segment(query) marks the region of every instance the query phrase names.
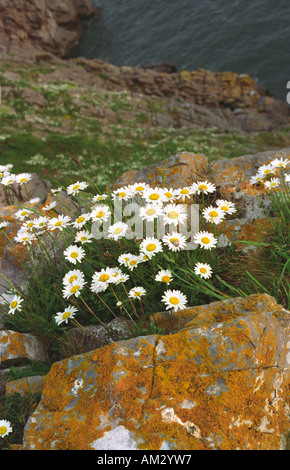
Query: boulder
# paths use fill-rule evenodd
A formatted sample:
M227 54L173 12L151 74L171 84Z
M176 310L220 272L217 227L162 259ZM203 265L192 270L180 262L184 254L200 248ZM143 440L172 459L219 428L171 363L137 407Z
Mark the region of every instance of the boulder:
M17 363L24 363L30 360L45 362L47 359L45 349L42 343L32 334L16 332L11 330L2 330L0 333L0 350L1 366L2 368Z
M289 431L290 329L290 312L285 310L271 297L264 294L256 294L243 299L239 298L198 307L187 316L188 321L177 333L166 335L152 335L113 343L97 350L72 357L54 364L46 378L40 403L29 419L25 427L21 450L208 450L280 450L286 448L286 438Z
M20 394L24 396L33 394L37 395L41 395L43 387L46 377L44 376L33 376L29 377L25 377L14 381L6 382L5 387L5 393L7 396L15 394Z

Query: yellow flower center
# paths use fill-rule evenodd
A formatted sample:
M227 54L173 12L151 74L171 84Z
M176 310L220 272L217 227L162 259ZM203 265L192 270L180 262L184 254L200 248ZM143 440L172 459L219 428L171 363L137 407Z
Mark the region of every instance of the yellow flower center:
M168 192L164 193L166 197L170 198L171 196L172 198L172 193Z
M12 301L11 306L11 308L15 308L18 304L18 302L16 301Z
M151 208L147 210L146 213L146 214L150 216L154 214L155 214L156 211L152 208Z
M208 237L205 237L201 238L202 243L207 244L211 243L210 242L210 239Z
M145 189L143 186L137 186L136 189L136 191L141 191Z
M149 197L149 199L154 200L158 200L160 198L159 194L155 193L151 194Z
M27 228L30 228L34 226L34 224L35 223L31 222L27 224Z
M70 291L72 293L76 293L80 288L80 286L78 285L74 286L73 286Z
M87 237L86 236L82 236L81 239L81 241L86 241L87 239Z
M125 192L120 192L119 195L119 197L123 197L127 195L126 194Z
M200 270L201 273L205 274L207 271L207 269L203 267L201 267Z
M141 295L141 292L140 291L136 291L134 294L135 297L136 295L136 297Z
M72 252L70 256L73 258L77 258L79 254L76 252Z
M69 283L72 283L77 280L77 276L76 275L72 275L69 279Z
M180 304L179 303L179 299L176 297L170 297L169 300L170 303L174 305Z
M0 436L5 434L7 432L7 428L4 426L0 426Z
M176 211L171 211L168 213L168 217L171 219L175 219L178 218L178 214L179 215Z
M169 282L171 278L169 276L165 275L162 277L162 281L166 283L168 283Z
M70 316L71 314L71 312L67 311L63 313L62 318L64 320Z
M61 221L59 221L55 223L55 226L61 226L63 222Z
M27 178L22 178L21 177L20 182L26 182L27 180Z
M23 216L27 215L27 211L23 211L21 214L21 216Z
M266 173L271 173L271 170L269 169L267 169L263 172Z
M154 251L156 249L156 245L153 243L149 243L151 244L148 244L146 248L148 252L149 251L151 252Z
M85 219L85 217L81 216L77 219L77 223L82 223Z
M182 189L181 192L181 194L188 194L189 192L190 191L186 189Z
M104 217L104 212L103 211L99 211L96 215L96 217L101 218L103 215Z
M179 246L179 242L178 238L171 238L170 241L174 246Z
M106 282L109 278L109 275L105 273L101 275L99 280L102 282Z
M217 217L219 215L218 212L213 210L214 211L212 211L209 213L210 217Z
M199 190L207 190L207 186L203 184L202 183L199 187Z
M73 188L73 190L75 190L79 188L81 186L79 185L74 185Z
M132 260L128 263L132 266L134 266L136 264L136 260Z
M226 211L228 211L228 207L226 206L221 206L221 210Z
M123 229L121 227L117 227L116 229L115 227L114 233L117 234L121 233Z
M27 241L28 239L28 237L22 237L22 241Z

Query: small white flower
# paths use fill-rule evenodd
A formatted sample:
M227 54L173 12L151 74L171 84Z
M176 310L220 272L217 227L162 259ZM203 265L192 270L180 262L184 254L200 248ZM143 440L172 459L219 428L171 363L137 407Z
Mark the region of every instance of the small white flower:
M150 258L159 252L163 251L162 244L157 238L152 237L148 237L142 241L140 245L140 253L145 254Z
M75 264L81 261L85 255L85 251L80 247L79 247L76 245L70 245L63 253L66 259L72 263Z
M28 202L28 204L32 204L30 205L36 204L40 202L40 198L38 197L37 197L30 199Z
M285 182L290 183L290 174L286 174L285 177Z
M57 201L51 201L50 203L42 207L42 210L45 211L49 211L53 209L57 204Z
M119 264L123 265L131 270L132 270L137 267L140 262L141 262L140 255L135 255L130 253L126 253L121 255L120 255L118 259Z
M205 180L206 181L200 181L193 183L191 187L194 192L198 194L202 193L206 194L211 193L213 193L216 189L215 185Z
M139 209L139 214L142 219L143 220L152 221L156 218L157 218L163 214L163 209L161 204L157 203L150 203L145 206L141 206Z
M68 298L73 295L77 298L80 294L81 289L86 285L86 282L80 278L77 279L77 280L70 283L64 285L63 292L63 296L64 298Z
M170 250L174 251L178 251L186 247L186 237L179 233L175 231L173 232L165 235L162 239L163 242L167 245Z
M285 168L290 164L290 160L287 158L284 159L282 156L279 160L279 158L276 158L270 162L271 165L276 168Z
M156 188L153 188L149 187L145 189L142 195L142 196L147 202L148 203L161 203L165 202L166 198L164 195L164 192L162 188L154 187Z
M78 233L77 231L74 242L76 243L80 242L82 244L88 243L92 243L91 238L92 240L93 236L89 231L85 230L79 232Z
M251 177L250 179L250 183L253 185L261 183L263 183L263 178L260 174L256 174L256 175Z
M21 304L23 301L23 300L19 295L15 295L10 303L9 308L8 314L14 314L16 310L22 311L21 310Z
M0 222L0 229L8 227L10 225L9 222L5 221L4 222Z
M155 280L159 282L164 282L162 283L169 284L172 280L172 275L171 271L167 270L160 270L155 277Z
M95 195L92 199L92 202L95 203L101 201L102 201L108 198L108 195L106 194L99 194Z
M31 244L32 242L36 240L36 238L34 234L28 231L26 231L20 230L14 238L16 242L21 243L24 245Z
M10 422L6 420L0 420L0 437L4 438L5 437L10 433L13 431L12 427Z
M108 237L113 239L116 241L125 236L127 231L129 228L129 227L126 223L122 222L117 222L108 228Z
M77 269L73 269L75 270L71 270L66 273L63 279L63 285L66 286L71 284L75 282L83 282L85 278L83 272Z
M70 220L71 220L69 216L66 216L62 214L61 214L56 217L54 217L48 220L47 224L47 228L52 231L56 230L57 229L61 231L70 224Z
M274 173L275 167L272 166L274 165L269 164L265 164L258 168L258 170L257 175L262 177L263 178L273 173Z
M191 197L195 192L195 191L192 186L188 187L185 187L178 189L176 193L178 198L178 199L182 199L184 201L189 200Z
M91 220L95 222L97 221L102 222L107 221L109 217L111 214L111 212L108 206L104 205L97 205L99 206L95 206L91 212Z
M194 242L198 244L203 248L206 249L210 249L216 245L217 241L217 239L211 233L204 231L200 231L202 232L198 232L194 237Z
M62 191L62 188L61 187L57 187L59 188L51 189L51 193L54 195L57 194Z
M167 204L164 208L163 220L164 224L172 224L176 226L179 224L184 224L187 218L186 208L187 207L182 204Z
M220 199L216 201L217 206L226 214L232 214L236 212L235 204L229 201L224 200Z
M150 188L151 187L147 184L143 182L139 182L141 183L134 183L134 184L129 186L130 189L133 195L134 195L138 194L142 196L144 191L148 188Z
M84 226L90 219L91 218L91 214L89 213L84 213L77 217L72 224L74 228L80 228Z
M44 229L46 226L49 219L48 218L44 216L40 216L40 217L33 219L34 224L34 228L37 229Z
M111 268L104 268L100 270L102 271L95 272L92 278L91 288L92 292L98 293L103 291L107 289L108 285L112 282L113 282L112 277L113 279L114 270Z
M198 263L200 262L196 263L194 268L195 274L201 276L201 277L206 279L211 277L212 273L212 269L210 265L206 263Z
M10 175L4 176L1 180L1 185L2 183L5 187L6 186L13 184L16 180L16 175L12 174L8 174Z
M166 309L174 309L172 310L177 311L183 309L184 309L187 302L187 298L186 297L181 291L177 290L167 290L162 297L162 303L163 301L166 305Z
M224 219L225 213L218 207L216 208L212 206L210 206L202 210L203 216L204 217L206 221L218 224Z
M112 198L115 202L118 199L123 200L127 200L133 196L132 190L128 187L122 187L118 189L117 189L112 192Z
M268 181L266 181L264 182L265 188L270 189L272 189L280 185L280 181L279 178L272 178Z
M178 190L174 190L173 188L163 188L164 200L164 202L174 202L177 198L178 194Z
M142 287L134 287L128 292L128 296L133 299L139 299L143 296L146 295L146 290Z
M85 182L79 182L79 181L75 183L68 186L67 189L67 194L71 195L69 194L75 195L81 190L83 190L87 188L88 184Z
M15 214L15 217L18 219L23 220L29 216L29 215L33 213L34 212L30 210L25 208L25 209L18 210Z
M32 175L28 173L23 173L16 175L16 182L20 184L20 185L24 184L29 181L32 177Z
M74 318L76 314L78 311L75 307L70 305L62 312L58 312L55 316L55 320L58 325L59 325L64 322L68 324L68 320Z

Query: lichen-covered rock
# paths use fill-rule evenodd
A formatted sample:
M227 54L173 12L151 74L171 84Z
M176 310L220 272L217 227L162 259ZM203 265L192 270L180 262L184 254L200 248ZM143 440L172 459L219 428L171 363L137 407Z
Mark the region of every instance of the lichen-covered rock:
M24 362L28 360L41 361L45 362L47 358L46 355L45 349L41 341L38 340L34 335L27 333L22 333L10 330L2 330L0 333L0 363L2 367L14 363Z
M45 376L32 376L30 377L26 377L13 381L6 382L5 387L5 392L6 396L15 394L28 395L32 394L36 395L40 395L42 391L45 380Z
M40 404L28 420L25 429L22 450L77 450L138 449L209 450L213 449L228 450L242 449L255 450L273 450L284 449L289 428L290 339L290 313L277 304L271 296L256 294L244 299L239 298L195 308L186 314L188 321L186 327L171 335L140 337L107 345L103 348L56 363L52 367L46 379Z

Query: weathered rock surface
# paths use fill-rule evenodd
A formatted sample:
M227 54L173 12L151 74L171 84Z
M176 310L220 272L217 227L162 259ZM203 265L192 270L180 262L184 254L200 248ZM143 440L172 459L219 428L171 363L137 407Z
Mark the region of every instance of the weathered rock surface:
M76 0L29 0L29 2L24 2L17 0L0 0L0 57L10 53L18 52L23 48L27 50L37 48L39 53L45 51L57 56L64 56L79 36L80 27L83 21L100 13L100 9L93 6L92 0L86 0L82 1Z
M27 422L25 429L22 450L112 450L158 449L169 450L274 450L285 449L286 436L289 431L290 328L290 313L277 304L273 298L267 295L256 294L243 299L239 298L198 307L185 311L187 322L178 333L169 335L140 337L107 345L103 348L56 363L52 367L46 378L40 403Z
M29 360L40 361L46 361L47 357L46 356L45 349L42 343L32 334L16 332L11 330L2 330L0 333L0 356L1 360L0 363L2 368L11 364L24 362Z

